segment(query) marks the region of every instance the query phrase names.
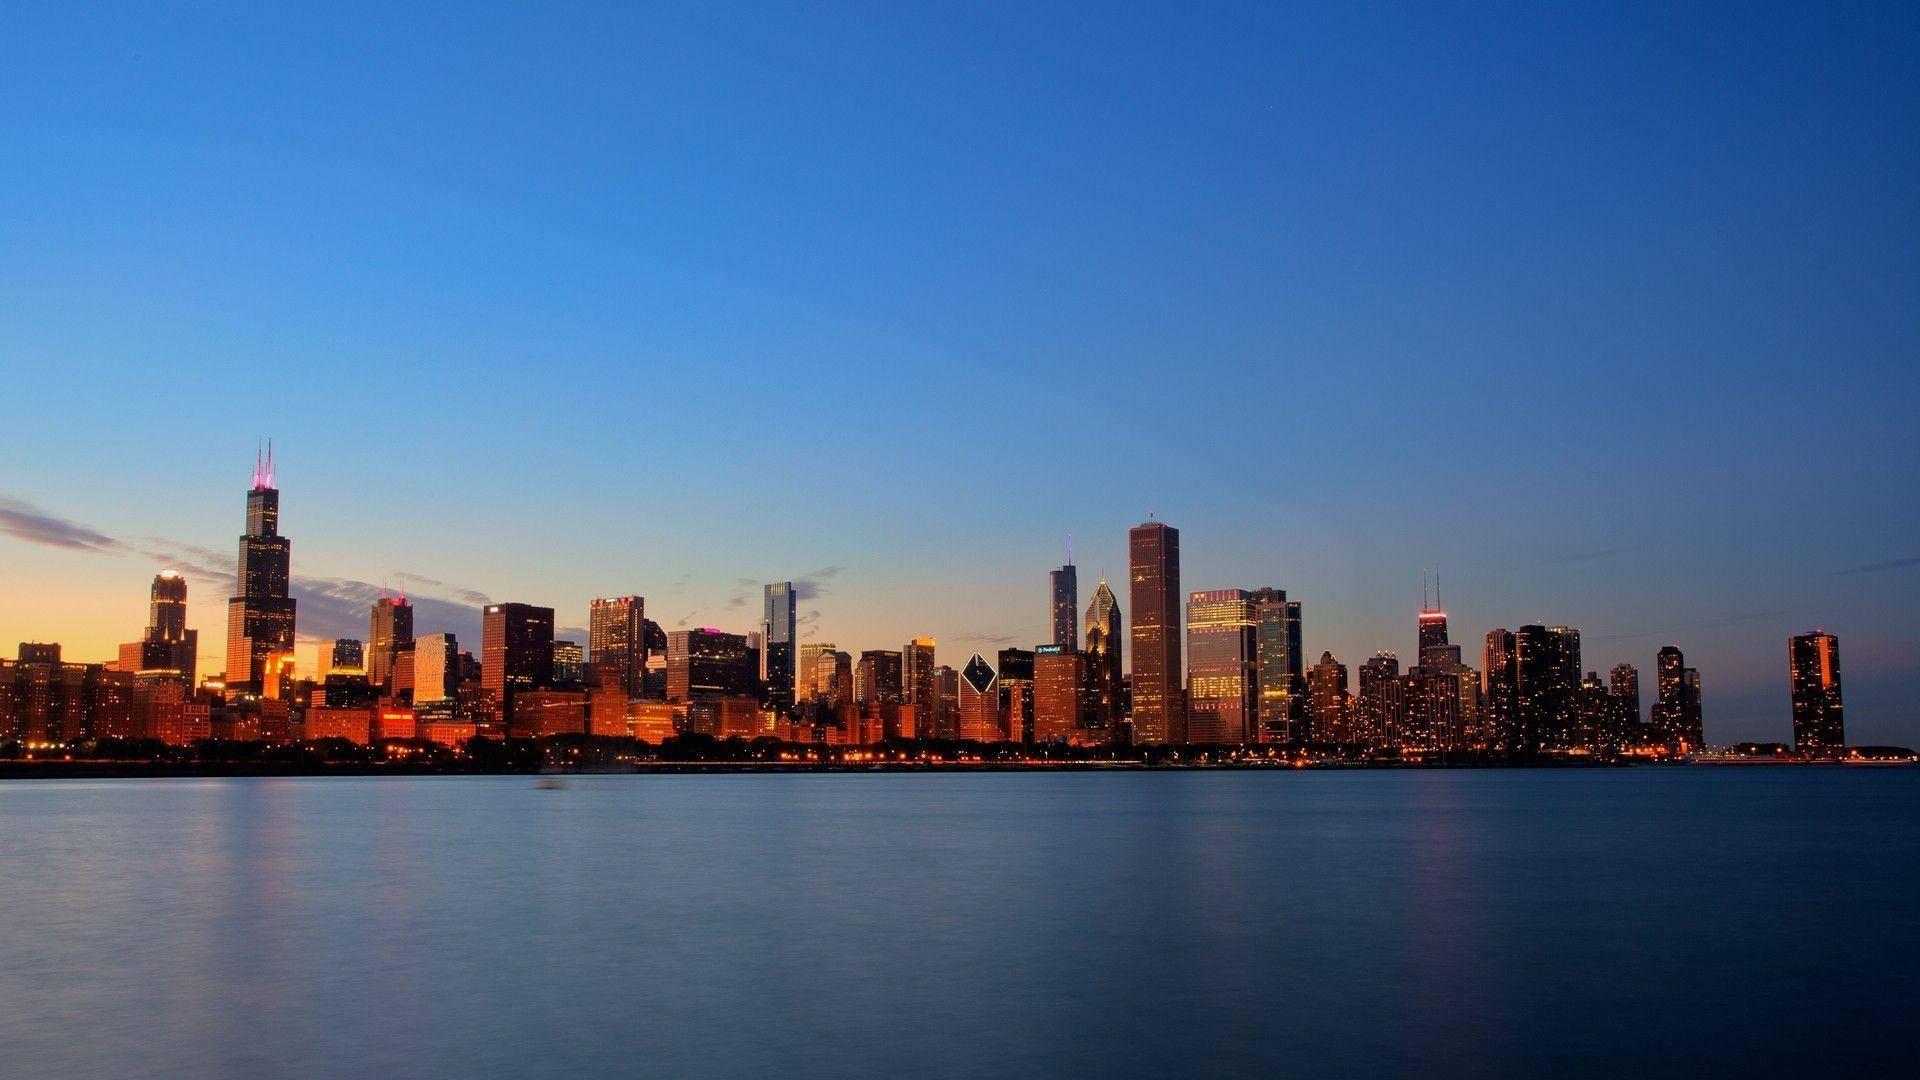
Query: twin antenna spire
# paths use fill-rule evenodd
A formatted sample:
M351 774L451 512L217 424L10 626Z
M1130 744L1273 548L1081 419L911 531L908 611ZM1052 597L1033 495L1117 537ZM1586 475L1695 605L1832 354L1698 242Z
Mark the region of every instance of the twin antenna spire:
M1443 611L1440 601L1439 576L1437 569L1431 571L1432 575L1432 585L1431 602L1429 602L1428 583L1428 570L1423 569L1423 590L1422 613Z
M252 487L256 490L275 488L275 482L271 438L265 440L264 457L261 448L257 443L256 452L256 463L252 480Z

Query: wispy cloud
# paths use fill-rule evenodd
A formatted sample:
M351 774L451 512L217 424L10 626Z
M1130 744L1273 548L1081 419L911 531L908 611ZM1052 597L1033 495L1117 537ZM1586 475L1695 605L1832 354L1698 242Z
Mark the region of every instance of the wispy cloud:
M826 566L794 579L792 583L795 591L796 599L803 600L817 598L824 595L829 591L826 583L839 575L843 568L836 566Z
M691 620L698 614L698 609L689 612L676 621L675 626L678 628L684 628L690 625Z
M128 549L122 542L88 527L54 515L26 501L0 496L0 533L28 543L63 549L99 553L125 553Z
M1876 573L1900 569L1920 565L1920 556L1909 556L1830 572L1826 576L1844 576Z

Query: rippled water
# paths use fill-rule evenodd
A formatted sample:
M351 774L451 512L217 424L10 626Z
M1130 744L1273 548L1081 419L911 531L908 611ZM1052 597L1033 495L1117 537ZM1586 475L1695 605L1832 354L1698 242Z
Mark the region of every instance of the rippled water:
M646 776L579 779L555 792L524 778L274 779L0 783L0 1076L72 1076L1097 1075L1655 1075L1904 1072L1920 1028L1920 770L1645 769L1612 771Z

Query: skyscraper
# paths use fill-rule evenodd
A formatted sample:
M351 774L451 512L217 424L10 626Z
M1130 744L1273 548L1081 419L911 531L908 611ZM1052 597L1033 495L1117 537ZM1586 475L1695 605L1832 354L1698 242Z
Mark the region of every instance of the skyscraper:
M1638 669L1630 664L1623 663L1614 666L1609 673L1609 691L1613 704L1613 720L1619 741L1622 746L1640 742L1640 694Z
M246 533L240 538L237 581L238 594L229 600L225 684L229 696L257 696L264 693L269 670L278 667L277 658L290 655L294 647L296 602L289 596L290 570L290 541L278 534L278 492L270 446L264 459L258 457L247 499Z
M491 604L483 609L482 646L482 688L500 709L500 716L512 723L514 695L553 686L554 612L552 608L518 603Z
M1286 742L1294 738L1291 728L1293 715L1300 710L1294 698L1305 689L1299 603L1288 599L1284 590L1269 587L1256 590L1251 594L1252 615L1255 626L1255 652L1257 720L1252 736L1262 742Z
M903 703L904 698L902 680L902 653L890 650L866 650L861 653L855 672L856 696L862 704L886 705Z
M1311 711L1313 730L1305 736L1296 733L1293 737L1296 741L1312 741L1340 743L1354 741L1351 729L1348 669L1329 652L1325 652L1308 676L1312 705Z
M1522 736L1518 726L1518 663L1517 642L1512 631L1498 627L1486 633L1483 654L1483 694L1485 717L1484 726L1490 746L1509 751L1521 748Z
M755 688L758 661L745 635L732 634L713 628L668 631L667 647L667 695L670 701L681 702L704 696L739 697L751 696Z
M1515 636L1516 666L1516 715L1523 750L1571 749L1577 725L1577 694L1581 680L1580 632L1569 627L1534 625L1521 626Z
M579 686L583 680L585 672L585 651L576 640L556 640L553 644L553 669L552 678L555 685L571 688Z
M459 684L459 651L455 635L448 632L416 638L413 651L414 671L412 701L416 706L453 699Z
M134 668L121 668L147 676L162 676L180 679L190 686L194 685L197 662L197 631L186 628L187 583L177 571L163 570L156 575L150 588L150 617L142 640L128 650L137 657Z
M1179 531L1161 522L1149 521L1129 531L1132 662L1132 729L1134 742L1145 744L1181 743L1187 740L1183 686Z
M1001 741L1008 737L1001 727L998 695L995 687L998 673L977 651L961 670L957 690L959 733L962 739L986 742Z
M935 737L939 696L936 675L935 657L936 639L929 637L919 637L908 642L902 651L902 680L906 703L915 707L920 738Z
M320 666L317 675L346 674L365 674L365 649L361 640L348 638L336 638L325 644L326 663Z
M767 703L780 713L790 711L795 701L796 673L795 667L797 638L796 592L790 580L765 584L763 588L762 644L760 677L764 686Z
M1070 561L1049 573L1050 589L1051 642L1076 651L1079 646L1078 630L1077 567Z
M1661 647L1656 656L1656 697L1652 709L1652 727L1655 738L1670 749L1678 749L1689 743L1688 692L1684 654L1675 644Z
M1088 665L1087 715L1084 719L1085 726L1105 733L1105 738L1115 740L1121 737L1123 724L1122 691L1124 683L1122 615L1115 596L1103 577L1099 582L1085 613L1085 653Z
M1251 593L1238 588L1192 592L1187 603L1188 727L1187 741L1198 743L1243 743L1254 741L1258 712L1256 665L1256 626Z
M1845 745L1840 663L1837 636L1817 630L1789 638L1790 677L1794 741L1797 750L1822 753L1837 751Z
M589 660L595 675L589 682L600 686L612 679L632 700L643 694L646 659L644 599L636 594L611 598L594 598L590 604L589 635Z
M1400 713L1405 700L1404 686L1401 682L1397 654L1383 650L1361 665L1357 673L1358 689L1349 726L1349 741L1369 745L1388 745L1402 733L1398 729L1405 719Z
M414 637L414 612L405 595L388 596L383 593L371 609L367 667L368 683L383 692L391 692L398 656L412 648Z
M1074 652L1058 645L1045 645L1035 650L1033 693L1033 739L1041 743L1062 743L1070 741L1084 728L1083 708L1088 696L1084 685L1089 673L1089 655Z

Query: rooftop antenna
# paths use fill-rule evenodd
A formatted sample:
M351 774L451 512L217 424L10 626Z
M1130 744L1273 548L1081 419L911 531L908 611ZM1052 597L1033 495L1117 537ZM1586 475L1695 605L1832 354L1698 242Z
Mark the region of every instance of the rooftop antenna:
M1428 571L1423 568L1423 574L1422 585L1423 591L1422 612L1428 612L1433 610L1429 602Z
M1069 566L1073 565L1072 543L1071 532L1066 533L1066 565Z
M1444 611L1440 595L1440 576L1436 567L1434 573L1434 599L1435 609Z

